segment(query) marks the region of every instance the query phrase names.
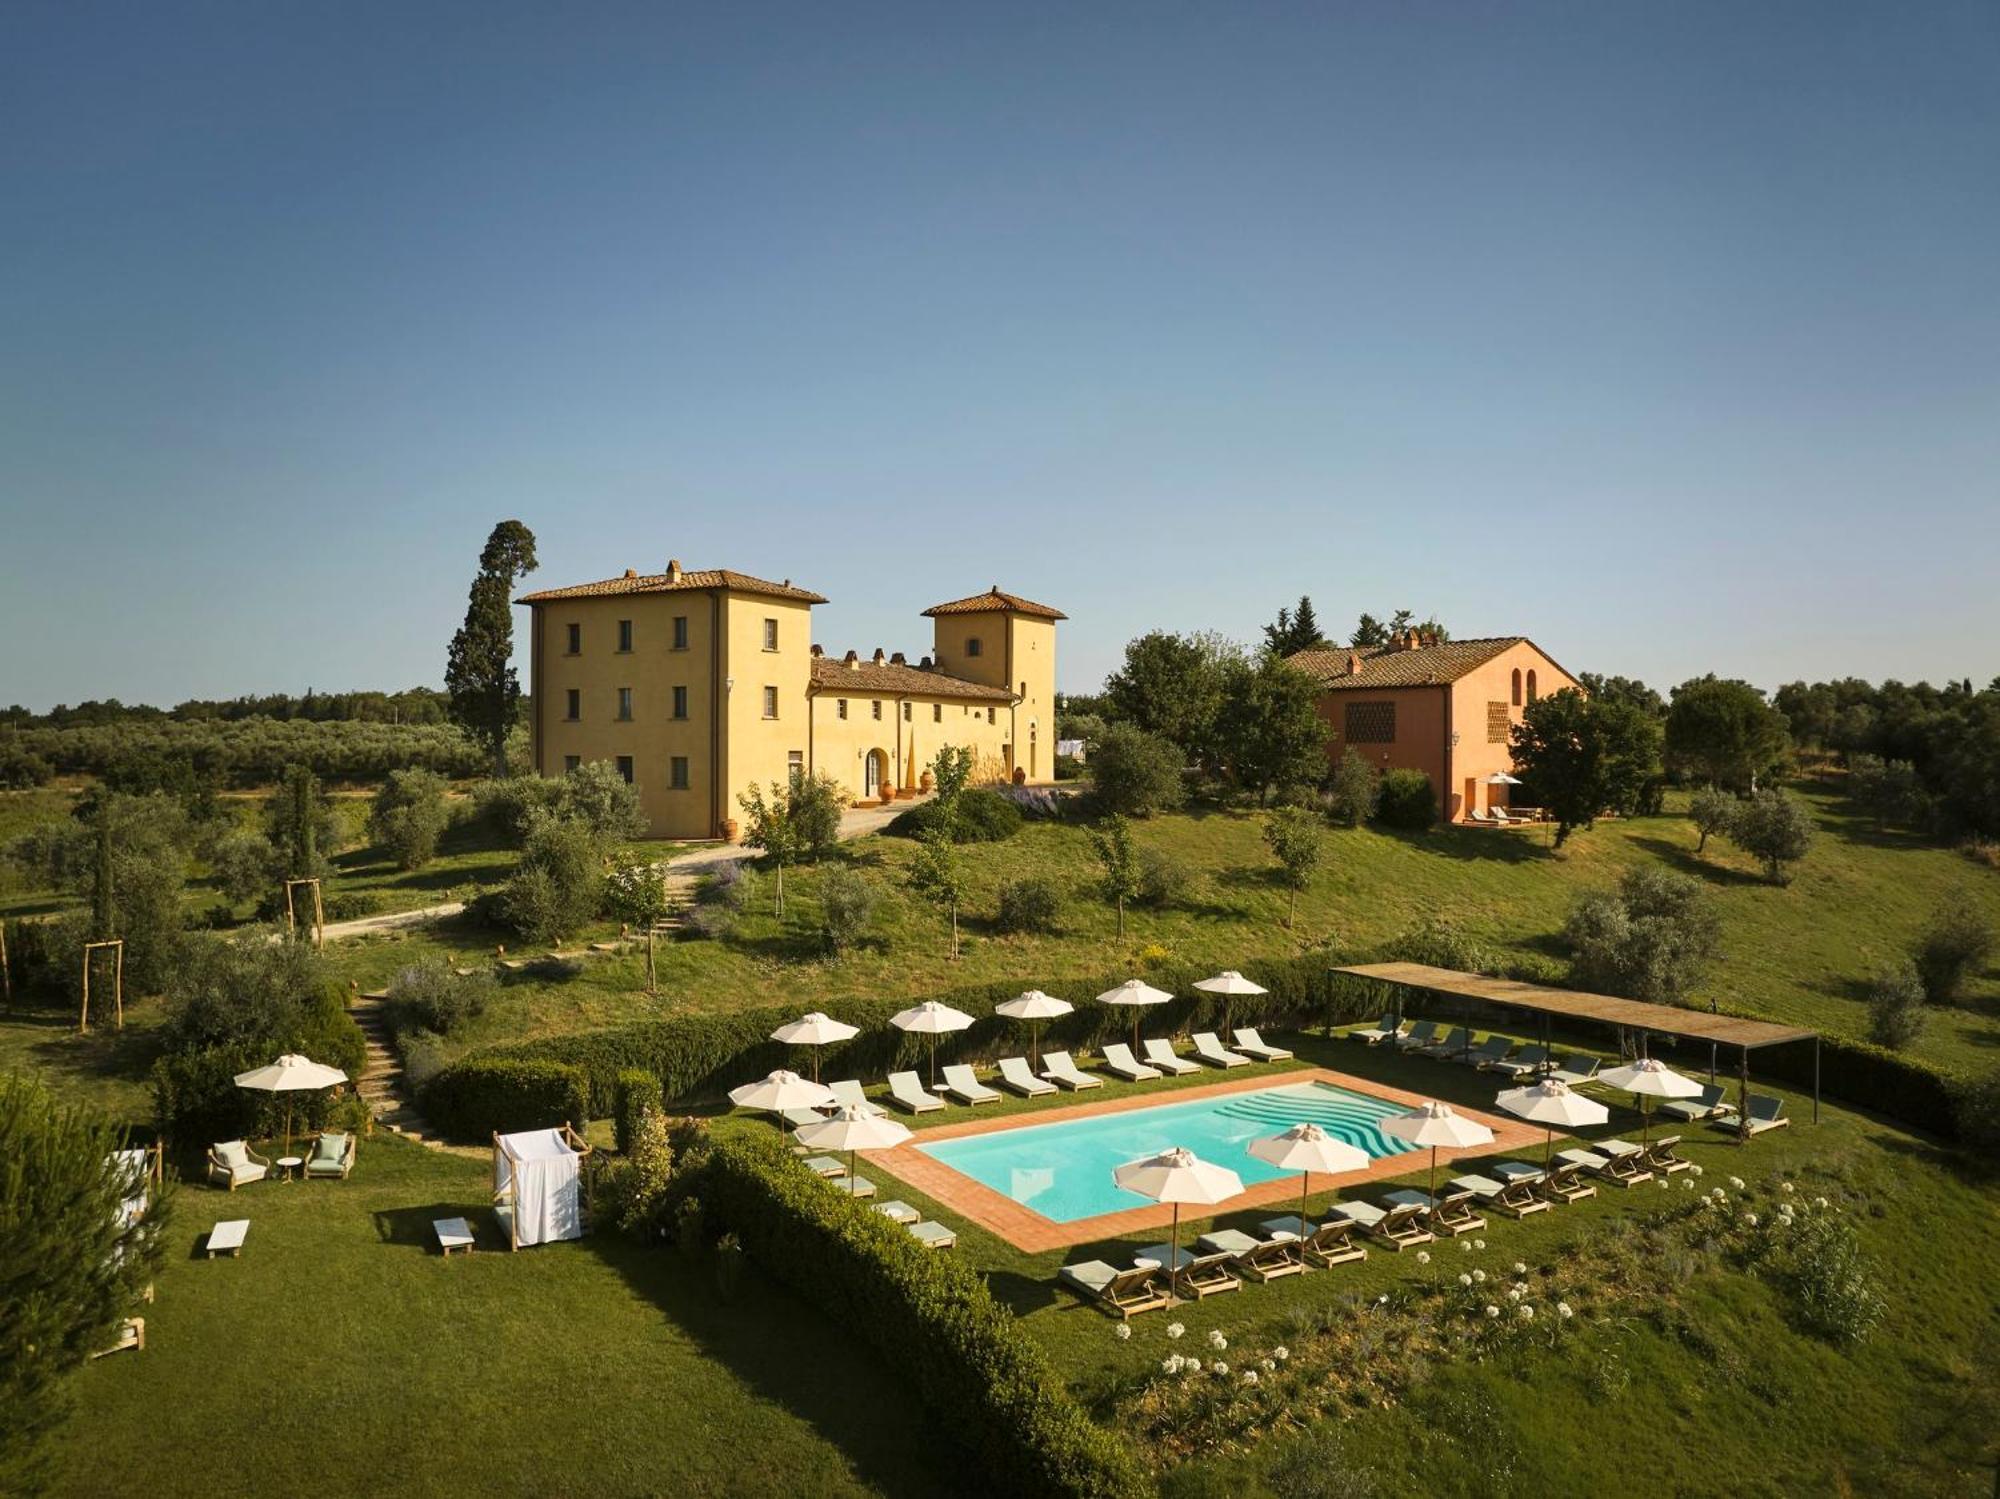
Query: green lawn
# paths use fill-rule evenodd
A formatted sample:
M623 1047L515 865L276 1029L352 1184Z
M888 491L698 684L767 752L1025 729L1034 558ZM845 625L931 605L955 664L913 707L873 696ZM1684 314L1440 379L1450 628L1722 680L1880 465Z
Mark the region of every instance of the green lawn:
M948 1453L909 1393L841 1331L754 1274L725 1303L709 1267L603 1235L511 1254L491 1244L445 1263L427 1245L433 1217L481 1213L491 1178L488 1164L380 1138L367 1141L347 1183L260 1184L231 1194L197 1185L179 1191L156 1302L146 1309L148 1348L93 1362L75 1382L76 1411L59 1438L59 1494L86 1496L306 1492L325 1495L840 1495L937 1493L950 1483ZM242 1216L253 1224L240 1260L197 1258L197 1243L214 1220Z

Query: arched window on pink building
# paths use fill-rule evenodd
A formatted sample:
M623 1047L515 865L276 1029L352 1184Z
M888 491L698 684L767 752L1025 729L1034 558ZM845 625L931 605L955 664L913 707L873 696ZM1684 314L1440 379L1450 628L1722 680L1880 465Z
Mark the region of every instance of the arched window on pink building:
M1523 682L1521 669L1515 668L1512 674L1511 689L1512 704L1517 707L1523 704Z
M1537 700L1538 695L1536 673L1532 668L1527 672L1526 684L1527 700L1531 703Z

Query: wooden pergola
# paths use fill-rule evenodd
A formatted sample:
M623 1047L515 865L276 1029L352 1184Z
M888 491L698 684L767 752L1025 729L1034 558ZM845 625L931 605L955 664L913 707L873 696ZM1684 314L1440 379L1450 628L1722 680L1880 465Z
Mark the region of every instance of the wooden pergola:
M1547 1043L1550 1016L1639 1031L1642 1054L1648 1033L1710 1044L1709 1082L1715 1082L1717 1049L1725 1046L1739 1049L1739 1128L1747 1128L1750 1052L1758 1048L1809 1040L1813 1043L1813 1123L1819 1122L1820 1088L1819 1033L1799 1027L1488 976L1404 961L1335 967L1331 972L1380 982L1398 990L1396 1013L1400 1024L1402 991L1416 990L1540 1013L1543 1043Z

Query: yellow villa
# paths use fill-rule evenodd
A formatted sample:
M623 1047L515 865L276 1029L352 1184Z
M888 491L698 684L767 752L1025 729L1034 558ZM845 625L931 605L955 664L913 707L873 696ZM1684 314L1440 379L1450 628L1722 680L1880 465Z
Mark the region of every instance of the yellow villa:
M933 623L933 651L912 665L903 653L829 656L811 640L811 608L827 599L807 589L730 570L686 570L672 560L665 571L537 591L517 600L531 610L532 760L538 774L560 775L586 761L609 760L637 788L655 837L718 838L740 814L738 796L750 787L811 773L831 776L858 802L914 790L940 747L965 747L974 755L974 781L1051 781L1054 758L1055 627L1063 612L994 588L922 611Z

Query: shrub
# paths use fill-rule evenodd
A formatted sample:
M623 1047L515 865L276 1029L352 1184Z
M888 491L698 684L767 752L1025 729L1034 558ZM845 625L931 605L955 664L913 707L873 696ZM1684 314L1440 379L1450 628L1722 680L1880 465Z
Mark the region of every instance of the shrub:
M1963 893L1955 893L1942 904L1912 946L1911 956L1929 1001L1934 1004L1952 1004L1960 997L1967 979L1979 970L1994 948L1994 933L1982 914Z
M1429 776L1422 771L1407 769L1391 769L1382 775L1379 782L1375 818L1385 826L1407 831L1420 831L1430 828L1437 818L1437 800Z
M1059 781L1077 779L1085 769L1085 762L1072 755L1057 754L1054 761L1054 778Z
M839 955L848 952L864 938L873 920L876 904L876 888L861 874L852 868L840 867L828 871L821 881L821 933L831 954Z
M1647 866L1629 870L1616 889L1585 895L1566 921L1562 936L1571 950L1574 980L1579 987L1662 1004L1682 1004L1720 949L1720 920L1709 892L1694 879Z
M1967 1149L1990 1170L2000 1166L2000 1068L1992 1068L1973 1079L1961 1082L1954 1087L1952 1101L1955 1132Z
M555 1127L566 1122L579 1128L589 1120L589 1093L583 1069L563 1063L495 1057L471 1057L440 1071L422 1091L421 1106L424 1116L448 1136L459 1141L482 1142L494 1134Z
M819 774L794 781L789 790L790 813L795 829L799 851L807 860L817 862L836 849L846 796L839 784L828 775Z
M429 769L414 768L392 771L372 801L368 825L371 838L389 853L400 870L420 869L435 857L438 845L449 822L446 800L447 782Z
M1004 883L999 890L997 921L998 930L1010 933L1053 934L1059 931L1063 892L1056 882L1046 877L1031 876Z
M0 789L23 790L46 785L54 777L54 769L48 760L10 741L0 744Z
M674 1162L663 1111L655 1104L645 1103L631 1122L627 1140L621 1147L622 1157L607 1175L605 1184L611 1216L626 1235L648 1242L664 1237Z
M1142 845L1136 849L1137 875L1134 899L1141 905L1156 910L1173 908L1184 900L1192 884L1192 877L1184 864L1156 848Z
M1775 883L1789 883L1785 866L1804 857L1816 834L1812 816L1801 801L1776 788L1766 788L1739 804L1728 837L1740 847L1765 863L1769 877Z
M507 925L531 942L553 942L573 934L598 914L602 898L603 874L599 844L587 825L576 820L543 818L531 831L518 868L506 886L502 908Z
M1429 916L1403 932L1389 944L1388 953L1393 960L1467 972L1491 972L1495 964L1495 955L1450 918Z
M613 762L604 759L582 763L563 777L555 811L560 819L583 824L598 840L607 841L644 836L650 828L635 784L626 782Z
M388 985L389 1002L395 1013L398 1029L421 1029L447 1036L466 1020L482 1014L491 996L492 980L480 975L459 976L444 957L432 957L401 969Z
M1736 824L1740 801L1733 793L1713 786L1697 791L1690 800L1689 817L1699 834L1697 855L1704 853L1706 844L1712 836L1730 837Z
M674 1232L677 1245L683 1255L691 1260L696 1259L706 1246L705 1221L705 1210L699 1196L689 1195L681 1199L674 1213Z
M283 877L280 856L268 837L248 829L237 828L221 833L210 841L205 854L211 877L219 890L233 903L271 901Z
M1781 1287L1788 1293L1802 1325L1810 1332L1848 1348L1861 1343L1887 1310L1854 1229L1848 1219L1823 1212L1800 1214L1774 1264Z
M1968 839L1961 844L1961 851L1973 861L1989 869L2000 870L2000 842L1975 836Z
M1328 777L1326 804L1328 816L1335 824L1351 828L1359 827L1376 815L1378 788L1378 775L1360 753L1349 746L1335 763Z
M1895 1050L1901 1050L1916 1040L1925 1023L1925 991L1915 965L1906 958L1884 965L1870 981L1867 1000L1870 1020L1870 1039L1877 1044Z
M1095 796L1101 811L1141 817L1178 808L1185 802L1184 754L1173 742L1125 724L1111 725L1092 749L1091 766Z
M1008 794L989 788L967 788L955 798L955 843L988 843L1005 841L1018 833L1024 820L1021 809ZM898 836L920 838L938 827L946 813L945 803L935 800L907 809L892 820L886 831Z
M616 1148L620 1154L628 1153L640 1115L649 1108L664 1116L665 1106L659 1077L639 1067L618 1070L615 1081L614 1133Z
M996 1493L1104 1499L1145 1494L1150 1488L1128 1447L1084 1412L1040 1346L990 1294L978 1273L953 1257L927 1252L895 1224L826 1188L769 1142L739 1138L717 1145L702 1176L701 1200L769 1273L869 1340L892 1365L902 1370L943 1428L961 1434Z
M480 781L473 792L474 820L499 841L517 847L524 845L530 829L540 818L555 815L562 799L563 782L538 776L528 775Z

